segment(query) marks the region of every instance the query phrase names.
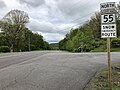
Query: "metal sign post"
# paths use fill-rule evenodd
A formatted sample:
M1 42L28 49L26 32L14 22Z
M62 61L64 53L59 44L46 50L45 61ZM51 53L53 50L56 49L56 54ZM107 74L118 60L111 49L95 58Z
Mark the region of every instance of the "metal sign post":
M116 13L115 6L115 2L108 2L106 3L102 3L100 4L101 12L101 38L107 38L107 50L108 64L108 79L110 90L112 87L112 72L111 68L110 53L110 38L112 38L117 37L116 30Z

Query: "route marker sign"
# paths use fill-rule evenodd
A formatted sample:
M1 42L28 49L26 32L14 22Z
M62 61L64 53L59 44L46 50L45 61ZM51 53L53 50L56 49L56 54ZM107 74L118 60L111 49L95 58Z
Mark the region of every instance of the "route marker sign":
M100 4L101 12L101 38L112 38L117 37L116 30L116 15L115 11L116 13L115 8L115 2L107 2L109 3L104 3Z
M101 14L101 38L107 38L107 50L108 64L108 78L110 90L111 90L112 86L112 73L111 75L112 71L111 67L110 54L110 38L112 38L117 37L116 30L116 13L115 6L116 8L115 2L108 2L106 3L102 3L100 4Z
M105 14L101 15L101 23L104 24L109 24L116 23L115 16L115 14Z

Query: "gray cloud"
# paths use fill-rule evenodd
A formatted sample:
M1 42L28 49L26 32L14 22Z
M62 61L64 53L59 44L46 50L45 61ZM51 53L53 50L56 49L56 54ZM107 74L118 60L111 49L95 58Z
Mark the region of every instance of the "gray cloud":
M104 2L109 1L119 1L117 0L81 0L10 0L4 0L4 2L1 0L0 1L0 7L5 7L7 4L7 7L3 9L0 9L0 17L1 17L10 10L15 8L20 9L25 11L29 14L30 20L30 22L28 26L33 32L38 32L45 37L46 41L51 42L57 42L62 39L65 35L65 34L69 32L73 26L77 27L81 25L86 21L90 19L90 17L94 15L94 11L96 11L100 9L100 3L104 1ZM93 14L89 14L92 12L93 12ZM1 3L2 1L2 5Z
M85 1L78 0L74 1L76 0L58 0L60 1L56 1L58 7L61 12L62 12L65 17L66 18L70 19L70 20L79 18L84 16L85 15L86 15L96 10L96 12L99 8L99 5L98 0L93 0L91 3L91 0L83 0Z
M38 33L43 35L46 41L48 41L50 43L55 43L63 39L64 37L64 35L63 34L53 33L44 33L38 32Z
M43 0L17 0L21 3L24 3L28 5L28 6L37 7L43 4L45 4L45 1Z
M67 28L69 26L70 27L74 25L75 24L61 24L57 25L59 24L54 24L50 22L45 21L41 21L37 20L31 18L30 21L33 22L29 24L30 29L33 31L39 31L43 33L51 33L52 34L53 33L63 34L63 35L67 33L69 30L70 29L64 29ZM50 35L50 34L49 34L49 35Z
M46 4L45 2L44 8L43 5L41 9L41 7L37 8L38 9L40 10L36 12L36 15L35 12L31 13L32 17L31 22L29 25L30 29L33 31L37 32L41 32L44 37L45 37L48 42L55 42L60 40L61 38L58 38L57 34L58 35L59 33L59 37L62 37L60 36L64 35L70 31L72 27L73 26L77 24L78 24L77 26L81 25L83 23L90 18L91 15L93 15L94 14L87 15L88 14L95 10L95 7L94 10L91 6L97 3L98 2L93 2L88 4L86 3L91 2L90 0L86 0L81 2L76 3L74 0L49 0L51 1L46 0ZM44 11L42 10L45 10L44 13L40 13L42 12ZM88 15L84 18L81 17L85 17L83 16ZM76 20L74 19L78 19L79 20ZM82 19L80 19L77 18L81 18ZM87 6L84 5L89 5ZM43 7L44 9L42 9ZM56 35L53 35L54 34Z
M0 8L2 8L6 7L6 5L3 0L0 0Z

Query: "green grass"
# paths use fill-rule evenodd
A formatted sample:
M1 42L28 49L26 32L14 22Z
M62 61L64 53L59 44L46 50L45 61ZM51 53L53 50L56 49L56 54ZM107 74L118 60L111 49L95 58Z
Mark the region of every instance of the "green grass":
M92 79L85 87L84 90L120 90L120 63L118 64L113 66L112 69L112 89L109 88L108 83L108 69L106 68L99 71Z
M106 52L107 51L107 47L103 46L101 47L95 48L95 49L90 52ZM111 50L109 51L114 52L120 52L120 47L116 47L118 48L111 48Z
M99 90L110 90L108 84L108 70L106 69L102 70L98 73L98 76L97 74L93 80L93 83L96 89ZM113 66L112 69L112 90L120 90L120 63L119 65Z
M111 48L111 52L120 52L120 47L118 48Z
M9 53L11 52L0 52L0 54Z
M102 46L97 48L96 48L90 52L106 52L107 50L106 46Z

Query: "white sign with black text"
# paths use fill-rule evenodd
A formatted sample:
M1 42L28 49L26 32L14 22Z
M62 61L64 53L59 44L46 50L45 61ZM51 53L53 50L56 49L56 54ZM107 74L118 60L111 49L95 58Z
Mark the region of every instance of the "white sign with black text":
M115 11L116 13L115 8L115 2L109 2L105 3L102 3L101 6L101 38L108 38L109 37L110 38L117 37L116 28L116 15Z
M115 9L115 2L108 2L104 3L101 3L100 6L101 11L102 10L111 9Z
M116 37L116 24L103 24L105 25L101 25L101 36L102 38L111 37Z
M102 15L101 16L101 22L102 24L106 24L107 23L108 24L117 22L115 20L115 14L104 14Z

